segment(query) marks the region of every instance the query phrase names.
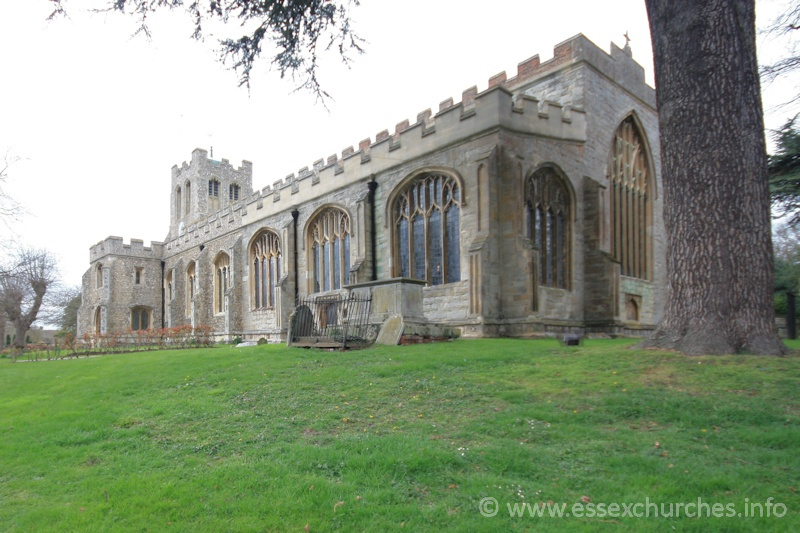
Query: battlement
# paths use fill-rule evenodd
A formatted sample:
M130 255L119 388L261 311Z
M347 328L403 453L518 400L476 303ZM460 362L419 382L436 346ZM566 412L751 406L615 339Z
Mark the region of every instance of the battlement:
M131 239L129 244L124 244L122 237L110 236L90 247L90 262L94 262L107 256L122 256L149 259L161 259L165 243L152 241L149 247L144 246L144 241L137 239Z
M173 182L181 180L184 175L190 172L194 175L196 173L213 174L223 179L230 178L248 184L252 184L252 162L243 159L241 166L237 168L233 167L228 160L223 158L219 161L208 158L208 151L200 148L197 148L192 151L192 157L189 163L185 161L180 165L173 165L172 170L172 176Z
M612 42L610 46L610 53L606 53L582 34L578 34L554 46L554 57L542 63L538 54L533 56L518 64L516 76L508 79L505 71L497 74L489 79L489 87L501 85L515 92L523 89L545 76L549 76L561 69L583 62L590 65L654 109L656 109L655 90L646 83L644 68L634 60L629 47L622 49Z
M475 86L463 91L461 101L456 103L450 98L441 102L437 114L428 109L419 112L414 123L407 120L397 123L393 131L384 130L376 134L375 139L367 138L359 142L358 147L348 146L340 152L314 162L311 167L306 167L255 192L247 201L270 200L277 203L287 193L293 195L302 192L301 188L319 185L326 191L386 170L396 165L398 161L407 161L445 147L453 142L496 129L503 128L527 134L581 143L586 141L586 126L585 113L582 109L525 95L516 95L502 86L494 86L480 93Z

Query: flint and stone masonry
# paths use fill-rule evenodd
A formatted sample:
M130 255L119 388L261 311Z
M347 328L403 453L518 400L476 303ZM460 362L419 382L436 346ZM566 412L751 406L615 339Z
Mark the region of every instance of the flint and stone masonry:
M467 336L529 336L574 333L640 334L653 328L663 310L665 274L658 124L654 90L645 83L643 68L632 59L630 48L612 45L609 55L579 34L555 47L553 59L540 63L538 55L519 63L516 76L492 75L486 90L466 89L460 102L443 100L436 111L428 110L387 130L260 189L253 189L251 161L236 166L209 158L206 150L194 149L190 161L172 167L169 230L165 241L144 246L143 241L109 237L90 248L90 266L83 278L79 333L97 334L186 325L211 326L219 339L284 340L297 298L354 292L373 295L372 321L378 324L400 313L410 331L445 331Z

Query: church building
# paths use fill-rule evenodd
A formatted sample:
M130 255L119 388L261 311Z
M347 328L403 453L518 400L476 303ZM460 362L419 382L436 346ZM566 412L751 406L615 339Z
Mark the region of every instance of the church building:
M565 333L643 335L659 321L665 296L665 258L657 112L654 89L646 84L642 67L633 60L628 46L604 52L580 34L554 47L554 58L541 63L537 55L520 63L511 78L504 72L489 78L487 89L468 88L457 103L451 98L395 126L261 189L253 189L251 161L236 165L196 148L188 161L172 167L169 230L163 243L107 237L90 248L90 267L83 278L78 334L98 335L186 325L210 327L218 340L287 340L298 304L361 295L371 299L369 322L377 327L398 314L407 332L481 337L555 335Z

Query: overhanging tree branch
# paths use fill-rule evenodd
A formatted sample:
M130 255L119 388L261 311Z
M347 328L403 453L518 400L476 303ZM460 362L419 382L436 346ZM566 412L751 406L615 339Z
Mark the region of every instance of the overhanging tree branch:
M321 55L332 50L345 65L350 65L353 54L363 53L363 40L352 30L350 13L351 7L360 5L358 0L345 0L338 2L326 0L109 0L108 5L101 11L122 13L136 17L138 22L137 34L151 35L147 16L158 11L183 9L191 19L193 26L192 37L201 41L205 35L205 24L210 21L226 23L236 19L245 34L235 38L219 39L219 51L222 62L231 66L240 76L240 86L250 87L253 69L269 44L273 50L268 63L279 72L281 78L291 77L299 89L309 91L323 102L331 96L323 90L318 75ZM66 15L65 5L69 0L52 0L55 7L50 19Z

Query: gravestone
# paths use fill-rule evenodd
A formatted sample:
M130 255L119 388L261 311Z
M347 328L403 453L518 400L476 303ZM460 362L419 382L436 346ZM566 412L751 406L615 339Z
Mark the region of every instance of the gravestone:
M399 344L405 326L403 318L401 315L392 315L382 325L376 340L376 344L391 345L395 345Z

